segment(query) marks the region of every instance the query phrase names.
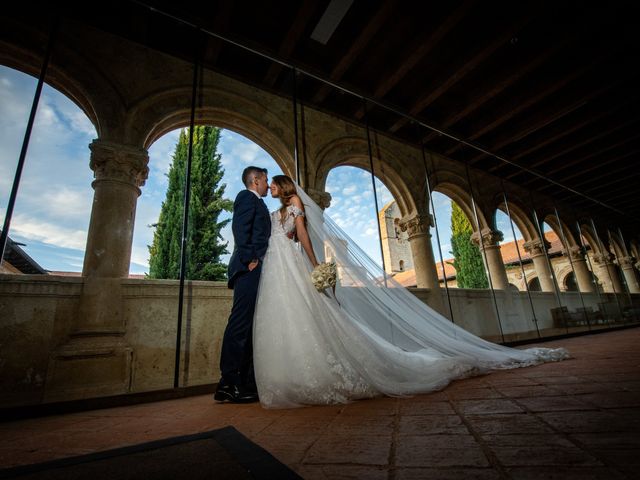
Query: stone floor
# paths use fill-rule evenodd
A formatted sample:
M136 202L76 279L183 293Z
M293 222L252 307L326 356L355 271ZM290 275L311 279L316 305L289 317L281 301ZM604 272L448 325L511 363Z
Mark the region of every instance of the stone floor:
M441 392L402 399L384 398L363 401L344 406L316 407L276 411L263 409L258 405L218 405L205 396L26 420L0 424L0 466L7 466L43 461L232 425L306 478L433 479L603 479L640 478L640 327L627 330L549 342L543 345L567 346L575 358L564 362L497 373L456 382Z

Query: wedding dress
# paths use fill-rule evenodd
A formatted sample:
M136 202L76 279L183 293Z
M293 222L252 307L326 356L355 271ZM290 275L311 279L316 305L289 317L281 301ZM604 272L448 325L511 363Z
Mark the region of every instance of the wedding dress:
M353 400L382 395L401 396L440 390L453 380L500 369L521 367L568 358L566 349L535 348L519 350L487 342L457 326L425 304L383 272L299 187L298 191L306 212L290 205L282 222L280 211L272 212L272 230L268 249L264 258L254 319L253 345L255 374L261 403L265 408L286 408L307 405L346 403ZM335 291L317 292L311 280L311 264L299 244L286 236L295 230L295 218L306 213L307 226L318 261L331 260L337 262L339 279Z

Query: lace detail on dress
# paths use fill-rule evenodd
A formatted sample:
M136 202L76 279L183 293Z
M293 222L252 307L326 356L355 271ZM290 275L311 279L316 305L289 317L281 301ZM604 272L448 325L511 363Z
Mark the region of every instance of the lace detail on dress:
M272 219L272 235L290 235L295 232L295 219L300 216L305 216L305 212L299 208L293 205L289 205L286 209L285 217L283 221L280 210L277 210L271 213Z

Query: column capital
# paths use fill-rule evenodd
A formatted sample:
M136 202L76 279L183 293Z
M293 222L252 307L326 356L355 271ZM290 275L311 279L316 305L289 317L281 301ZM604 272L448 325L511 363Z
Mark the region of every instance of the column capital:
M566 249L563 250L563 254L568 257L574 262L585 261L585 251L584 247L577 245L573 245Z
M549 242L545 240L544 241L538 238L535 239L527 242L526 241L523 245L525 252L529 253L532 258L539 256L546 254L545 253L551 246Z
M618 259L618 263L622 269L633 269L636 259L633 257L629 256L625 256Z
M304 190L314 202L323 210L324 210L330 206L332 198L330 192L320 191L309 187Z
M430 232L430 228L433 224L433 217L429 214L417 214L411 217L406 217L400 222L399 226L403 232L407 231L409 240L422 236L431 236Z
M498 247L500 242L505 238L502 232L498 230L491 230L490 228L486 228L481 231L476 231L471 235L471 239L474 244L480 248ZM482 239L482 245L480 244Z
M594 253L593 258L594 262L598 264L605 265L613 264L613 255L607 252L603 252L605 253Z
M126 184L137 189L145 184L149 172L148 165L149 158L148 153L145 149L116 143L99 139L95 139L89 146L91 152L90 167L94 172L95 179L94 183L101 181L113 181Z

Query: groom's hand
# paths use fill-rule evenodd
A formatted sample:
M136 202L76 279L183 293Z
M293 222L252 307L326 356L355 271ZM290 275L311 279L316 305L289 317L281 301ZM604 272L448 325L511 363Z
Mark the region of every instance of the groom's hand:
M251 271L257 267L259 263L259 260L257 259L253 260L248 264L248 268L250 272Z

